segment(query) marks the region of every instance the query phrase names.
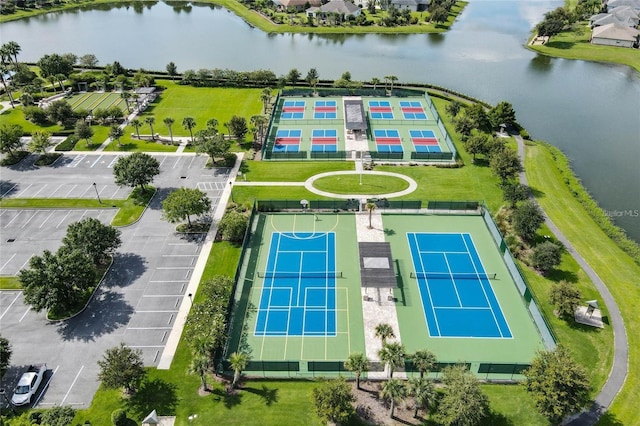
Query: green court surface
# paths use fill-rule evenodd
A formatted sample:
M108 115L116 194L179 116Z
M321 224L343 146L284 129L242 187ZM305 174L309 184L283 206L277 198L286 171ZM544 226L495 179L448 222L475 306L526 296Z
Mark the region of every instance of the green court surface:
M252 361L300 361L300 374L304 375L307 367L306 361L344 361L351 352L364 352L364 339L356 233L354 215L315 214L259 214L254 221L251 239L243 256L242 272L236 293L228 353L241 349L250 352ZM336 336L255 336L257 312L265 279L258 277L258 273L265 271L269 252L269 243L274 232L317 233L333 232L336 236L335 258L337 270L341 272L341 277L336 278Z
M351 151L369 151L374 158L402 161L421 160L451 160L452 143L434 108L430 107L431 100L423 96L399 97L361 97L367 124L366 132L356 143L345 126L344 97L312 97L283 96L277 102L265 149L265 159L339 159L350 155ZM328 140L323 136L331 134Z
M308 362L313 361L322 364L323 374L344 373L342 363L353 352L366 353L357 231L355 214L329 214L308 212L295 214L275 213L256 213L252 223L250 239L243 254L239 277L234 299L226 358L234 351L246 351L252 356L247 374L270 376L304 376L318 374ZM470 364L471 371L482 377L501 379L519 378L520 371L529 364L537 351L545 348L542 337L527 307L530 301L523 298L503 259L503 253L496 243L482 216L476 215L383 214L384 239L390 243L396 268L397 286L394 292L401 341L408 354L425 349L432 351L440 363L445 364L462 362ZM511 336L497 338L477 337L430 337L425 311L416 279L410 276L415 272L407 233L469 234L485 273L497 276L489 281ZM336 278L336 310L335 335L318 336L296 335L286 332L281 335L260 335L255 331L268 320L258 318L264 310L263 284L266 290L276 288L265 284L265 271L273 271L270 265L274 258L272 236L277 233L312 234L335 233L335 270L340 272L340 277Z
M396 308L399 321L401 340L409 353L422 349L428 349L435 353L440 363L451 363L461 361L472 363L471 370L477 371L473 364L485 363L528 364L535 355L536 351L544 348L542 340L494 241L481 216L428 215L390 215L382 215L387 241L391 244L393 256L397 259L399 287L394 292L397 299ZM426 325L425 315L416 278L410 278L413 266L407 239L407 232L436 233L469 233L486 272L496 274L496 279L489 280L512 334L512 338L456 338L430 337Z
M113 107L117 107L123 111L126 111L126 101L122 98L120 93L110 92L87 92L76 94L67 99L67 101L75 111L81 109L86 110L107 109Z

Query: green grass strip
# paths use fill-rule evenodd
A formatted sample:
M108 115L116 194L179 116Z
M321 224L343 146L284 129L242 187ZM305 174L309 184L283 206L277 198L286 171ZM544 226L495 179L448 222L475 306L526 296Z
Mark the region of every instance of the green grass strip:
M605 283L617 302L625 322L629 344L629 372L623 388L614 401L609 411L600 424L640 424L640 413L637 409L637 395L640 395L640 318L637 307L640 303L640 288L637 281L640 276L640 266L612 240L607 236L575 197L565 182L562 171L554 159L551 151L541 144L527 146L525 166L530 186L537 195L538 201L552 220L572 243L576 249L594 269Z
M85 209L115 208L119 209L111 224L114 226L124 226L132 224L140 218L144 210L155 193L154 187L147 187L143 194L139 188L134 189L128 198L124 200L102 199L102 204L98 200L90 199L79 199L37 198L7 198L0 200L0 208L53 208L68 209L72 208Z
M397 192L407 189L410 184L406 181L397 177L365 174L361 175L346 175L330 176L318 179L314 181L314 187L323 191L340 194L385 194Z
M1 277L0 278L0 289L3 290L17 290L21 289L21 285L20 281L17 276L3 276Z

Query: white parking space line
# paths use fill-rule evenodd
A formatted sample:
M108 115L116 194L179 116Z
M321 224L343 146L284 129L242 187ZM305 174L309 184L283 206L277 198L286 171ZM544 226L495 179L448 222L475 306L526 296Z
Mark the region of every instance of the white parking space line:
M21 215L23 211L22 210L18 212L18 214L5 225L5 228L8 228L14 220L15 220Z
M9 262L11 262L16 255L16 253L14 253L5 263L1 268L0 266L0 272L6 267Z
M57 228L59 228L66 219L71 212L72 211L68 211L66 215L64 217L59 223L56 227Z
M65 198L69 196L70 193L74 191L74 189L78 186L76 185L72 185L74 186L70 189L72 190L69 190L65 196Z
M166 255L162 255L162 257L197 257L200 255L196 254L164 254Z
M43 221L39 227L40 228L42 228L51 216L53 215L54 211L52 210L47 218Z
M54 198L54 194L63 187L63 184L60 184L54 191L50 193L50 197L45 197L48 198Z
M39 405L38 404L40 400L44 395L49 385L59 368L59 364L53 371L51 376L47 382L44 385L39 398L34 402L33 406ZM41 405L54 405L56 404L48 403L44 403Z
M177 167L181 160L181 157L178 157L176 162L174 164L172 168L175 169Z
M72 161L72 162L67 165L67 167L72 168L73 168L77 167L79 163L83 161L86 157L86 155L77 155Z
M20 270L24 269L27 265L30 260L34 255L35 254L31 254L29 257L24 263L21 267Z
M80 369L76 375L72 383L59 406L65 405L64 404L66 399L71 391L72 387L74 386L78 379L81 373L84 368L84 365L82 365Z
M164 156L163 155L162 160L160 163L160 167L162 167L162 166L168 157L169 156Z
M108 165L107 167L109 168L113 168L114 164L117 162L120 157L119 156L115 156Z
M37 215L37 212L34 211L34 214L30 217L28 219L22 226L21 228L23 228L28 225L31 220Z
M31 310L30 306L21 317L18 322L21 322L29 312Z
M18 184L14 184L14 185L2 194L1 197L3 197L13 190Z
M32 197L34 198L48 186L48 184L44 184Z
M0 314L0 321L4 316L10 309L19 297L21 293L22 292L17 292L17 293L14 299L13 300L2 314L1 316Z
M21 195L25 192L32 186L33 186L33 184L29 184L29 185L14 197L19 198L20 198Z
M90 168L93 168L100 160L103 156L104 155L100 155L90 166Z

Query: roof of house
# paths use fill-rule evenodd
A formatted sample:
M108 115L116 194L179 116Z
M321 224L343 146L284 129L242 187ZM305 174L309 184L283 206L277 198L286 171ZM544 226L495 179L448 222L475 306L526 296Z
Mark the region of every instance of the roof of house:
M414 0L391 0L391 4L397 5L401 5L416 6L418 3L418 1Z
M620 40L631 41L636 41L640 33L638 30L618 25L614 23L605 25L594 28L592 35L593 38L600 38Z
M312 6L320 6L321 4L321 0L275 0L274 3L278 4L286 8L289 7L298 7L306 5L307 3Z
M325 13L330 13L351 14L356 11L361 9L353 3L349 1L341 0L331 0L331 1L323 5L319 9L319 11Z
M607 8L610 13L612 9L617 8L623 6L629 6L635 9L640 9L640 0L611 0L607 2Z
M623 26L632 28L638 26L638 19L629 16L625 17L621 17L613 14L607 14L607 15L598 19L591 21L591 26L601 26L613 23Z

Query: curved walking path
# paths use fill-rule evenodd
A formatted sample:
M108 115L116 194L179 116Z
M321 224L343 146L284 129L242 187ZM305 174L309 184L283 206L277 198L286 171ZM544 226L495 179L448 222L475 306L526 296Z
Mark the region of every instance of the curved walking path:
M575 249L571 243L543 211L545 222L556 237L566 248L590 278L598 290L609 311L610 318L614 334L614 357L612 367L608 378L589 410L585 411L565 422L566 425L577 426L590 426L595 424L603 413L607 410L615 397L623 387L628 371L628 344L627 335L622 316L618 306L610 291L602 280L586 261ZM518 146L518 154L523 165L525 158L525 145L523 139L518 135L514 135ZM524 170L519 173L520 182L525 185L529 185Z

